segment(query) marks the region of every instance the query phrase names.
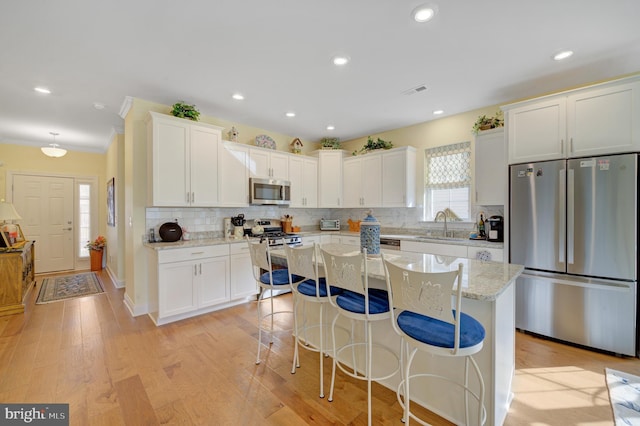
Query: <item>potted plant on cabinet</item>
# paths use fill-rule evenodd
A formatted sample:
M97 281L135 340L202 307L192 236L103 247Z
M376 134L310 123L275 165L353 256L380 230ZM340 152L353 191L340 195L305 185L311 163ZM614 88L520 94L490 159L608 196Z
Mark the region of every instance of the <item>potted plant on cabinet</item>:
M488 117L485 115L479 116L474 124L471 132L477 135L479 131L487 130L504 126L504 120L502 111L498 110L494 117Z
M321 145L323 149L340 149L341 147L340 140L341 139L336 137L332 138L330 138L326 137L321 139Z
M177 117L182 118L186 118L194 121L198 121L200 113L197 109L195 105L191 105L187 104L183 101L175 103L172 107L171 114Z
M394 146L391 141L386 141L378 137L375 141L371 136L369 136L365 145L358 151L354 151L352 155L357 155L361 153L364 153L380 149L390 149Z

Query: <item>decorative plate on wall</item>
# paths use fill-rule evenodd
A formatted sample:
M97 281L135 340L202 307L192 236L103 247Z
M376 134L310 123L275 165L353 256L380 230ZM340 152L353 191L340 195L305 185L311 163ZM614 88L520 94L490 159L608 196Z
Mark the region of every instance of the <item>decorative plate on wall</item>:
M255 139L255 145L259 147L262 147L271 149L275 150L276 148L276 143L272 138L267 135L257 135Z

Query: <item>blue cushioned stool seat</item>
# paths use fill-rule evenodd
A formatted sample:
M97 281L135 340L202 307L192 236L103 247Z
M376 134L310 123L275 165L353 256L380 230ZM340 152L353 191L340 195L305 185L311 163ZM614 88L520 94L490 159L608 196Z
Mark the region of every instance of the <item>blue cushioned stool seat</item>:
M449 323L408 311L403 311L397 318L398 327L409 336L417 340L430 345L446 348L454 348L455 326ZM460 348L465 348L474 346L484 340L485 334L485 329L477 320L463 312L461 316L460 329Z
M274 286L281 285L289 285L289 274L287 269L278 269L272 271L273 284ZM264 272L260 277L260 282L264 284L269 285L270 283L269 272ZM296 282L304 278L293 274L292 279Z
M323 276L319 280L319 284L318 288L319 294L316 294L316 284L313 279L309 279L304 281L297 286L298 291L303 295L315 297L316 296L323 297L327 297L327 287L326 280ZM342 293L342 289L330 286L330 291L332 296Z
M363 295L349 291L346 291L337 297L336 302L341 308L354 313L365 314L365 298ZM389 301L387 291L380 289L370 288L368 289L369 297L369 314L377 314L389 312Z

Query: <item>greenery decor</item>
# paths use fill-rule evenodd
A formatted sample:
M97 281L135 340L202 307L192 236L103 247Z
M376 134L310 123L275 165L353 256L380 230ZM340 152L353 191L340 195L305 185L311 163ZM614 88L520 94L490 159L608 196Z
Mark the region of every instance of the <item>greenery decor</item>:
M333 138L328 138L326 137L321 139L321 144L323 148L340 149L341 147L340 138L335 137Z
M494 117L488 117L485 115L479 116L473 126L472 131L474 134L478 134L478 132L483 130L487 130L504 126L504 120L502 111L498 110Z
M175 103L172 107L171 113L175 116L181 118L185 118L190 119L194 121L198 121L200 113L197 109L195 105L191 105L187 104L183 101Z
M390 149L394 146L391 141L386 141L379 138L375 140L370 136L369 136L366 144L358 151L354 151L352 155L356 155L360 153L367 152L379 149Z
M105 246L107 242L106 238L103 236L99 236L92 242L87 242L86 248L90 250L102 251Z

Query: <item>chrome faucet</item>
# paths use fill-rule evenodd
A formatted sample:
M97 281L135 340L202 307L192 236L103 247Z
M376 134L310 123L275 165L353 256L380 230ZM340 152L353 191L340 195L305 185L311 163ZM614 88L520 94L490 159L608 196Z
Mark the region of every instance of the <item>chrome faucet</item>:
M442 215L444 218L444 224L443 233L443 237L447 238L448 234L447 225L447 216L445 212L446 211L438 211L435 216L434 218L434 222L437 222L440 215Z

